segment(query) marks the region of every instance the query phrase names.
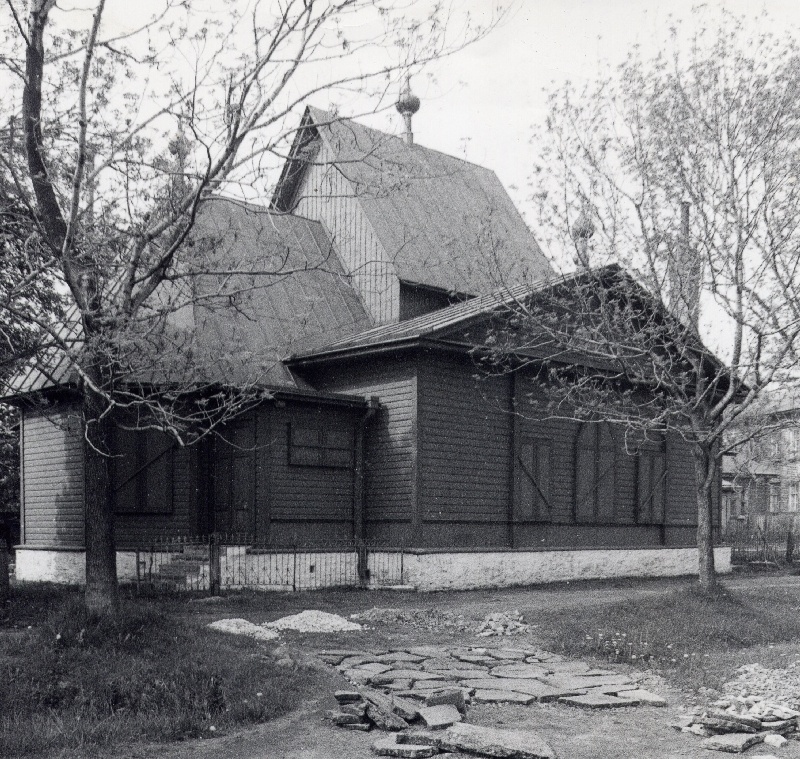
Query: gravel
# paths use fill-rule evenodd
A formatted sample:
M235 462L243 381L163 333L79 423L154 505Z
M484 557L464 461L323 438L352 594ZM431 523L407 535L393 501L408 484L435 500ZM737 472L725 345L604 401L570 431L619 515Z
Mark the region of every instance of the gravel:
M215 630L231 634L244 635L258 640L265 641L273 640L279 637L276 631L265 629L261 626L253 624L247 620L239 618L231 618L216 621L209 624L208 627Z
M326 633L344 631L355 631L363 629L361 625L338 615L316 610L307 610L298 614L281 618L272 622L265 623L264 627L280 630L291 630L310 633Z
M794 710L800 711L800 661L795 661L784 668L771 669L756 663L738 667L736 679L723 684L723 699L729 701L732 706L751 706L765 701L783 704Z
M461 614L456 614L438 609L418 608L406 608L374 607L368 610L350 615L351 619L371 625L380 624L405 625L423 629L453 628L463 631L469 630L471 623Z

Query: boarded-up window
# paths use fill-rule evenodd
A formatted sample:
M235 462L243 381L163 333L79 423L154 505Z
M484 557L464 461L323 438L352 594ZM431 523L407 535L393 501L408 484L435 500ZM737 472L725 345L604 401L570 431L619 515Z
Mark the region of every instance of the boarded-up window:
M663 442L658 444L644 444L639 451L637 465L637 522L643 524L663 524L665 517L666 477L667 479L666 459Z
M586 423L581 426L576 443L575 468L575 519L580 522L612 522L615 518L616 469L616 445L610 425L606 423Z
M550 483L551 469L551 446L548 440L524 438L519 448L516 473L516 519L527 520L548 521L551 517Z
M118 428L115 432L115 455L112 461L112 487L116 513L167 514L173 511L173 466L174 440L167 435L154 430L138 431Z
M347 427L328 427L292 422L290 428L289 463L293 465L321 467L349 468L353 466L354 433L352 429Z

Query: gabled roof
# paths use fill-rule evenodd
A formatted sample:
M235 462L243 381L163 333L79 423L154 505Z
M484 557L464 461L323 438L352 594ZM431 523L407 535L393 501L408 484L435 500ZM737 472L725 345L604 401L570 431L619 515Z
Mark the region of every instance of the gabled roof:
M308 107L271 203L274 208L290 212L295 206L305 167L319 155L312 148L320 138L333 156L332 170L340 172L351 184L354 198L360 205L400 280L462 293L477 294L492 292L502 285L541 279L553 270L493 171L416 144L410 146L404 140L315 108Z
M306 389L281 362L291 352L330 342L363 330L372 324L343 271L331 242L321 224L301 217L272 213L267 208L217 197L204 201L183 260L178 263L179 277L176 292L186 282L193 293L189 304L171 314L170 334L163 340L170 354L156 357L140 356L141 373L134 380L156 384L176 381L197 384L251 385ZM10 380L8 396L19 395L75 383L71 363L61 350L50 349ZM82 337L76 308L71 310L61 332L79 351ZM145 340L145 351L158 342Z

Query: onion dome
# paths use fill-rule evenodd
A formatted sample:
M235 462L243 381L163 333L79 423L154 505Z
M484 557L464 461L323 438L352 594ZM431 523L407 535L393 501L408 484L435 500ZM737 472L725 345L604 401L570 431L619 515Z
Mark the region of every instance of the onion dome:
M421 101L417 96L412 93L410 86L410 79L407 78L405 87L401 93L396 104L396 108L399 113L405 116L406 114L411 115L415 114L420 109Z

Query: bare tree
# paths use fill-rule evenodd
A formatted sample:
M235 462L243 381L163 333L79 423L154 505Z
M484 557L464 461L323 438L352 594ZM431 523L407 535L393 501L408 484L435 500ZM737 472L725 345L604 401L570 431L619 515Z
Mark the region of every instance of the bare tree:
M551 94L549 117L532 142L541 150L532 182L539 211L539 234L547 249L569 251L580 273L532 299L519 299L490 339L489 365L502 366L504 350L541 365L550 398L536 413L585 417L596 413L638 434L676 430L693 448L697 489L699 577L705 589L716 585L712 541L712 502L723 452L737 442L727 431L768 385L793 379L796 363L800 316L798 244L800 240L800 106L796 97L800 80L800 64L793 39L751 32L747 23L726 14L716 32L705 30L683 44L679 25L667 52L645 61L635 51L615 73L580 88L569 84ZM630 275L603 266L612 262L622 264Z
M40 324L79 385L86 445L86 605L92 612L112 612L118 603L108 458L115 412L126 408L138 424L168 431L184 443L260 398L257 376L232 388L210 384L192 361L191 336L181 325L181 312L194 296L192 276L202 272L227 283L243 274L281 276L291 271L291 261L278 255L260 271L213 271L213 235L198 245L197 224L202 205L212 192L231 192L244 197L265 197L270 167L284 157L297 121L296 107L317 93L360 99L380 108L387 92L397 93L401 76L484 35L496 20L481 28L439 4L420 9L412 2L376 6L369 0L287 0L281 3L226 3L201 18L188 3L164 0L158 13L137 26L115 27L106 0L96 0L91 12L61 10L53 0L5 1L5 24L9 30L2 62L15 77L23 96L4 98L4 121L21 112L27 162L5 161L20 196L35 218L53 268L67 285L73 318L66 329ZM10 302L5 310L19 316Z

